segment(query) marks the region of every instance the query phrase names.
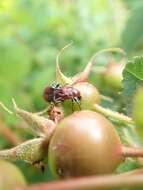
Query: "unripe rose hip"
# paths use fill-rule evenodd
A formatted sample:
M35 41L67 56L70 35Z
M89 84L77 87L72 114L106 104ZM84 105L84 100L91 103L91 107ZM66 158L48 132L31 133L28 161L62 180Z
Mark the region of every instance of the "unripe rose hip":
M80 91L81 99L81 108L84 109L88 109L92 108L94 104L96 104L100 103L100 96L99 92L95 86L87 82L80 82L76 84L73 87Z
M49 164L52 171L56 176L59 176L64 178L88 175L106 174L111 173L115 170L122 160L123 158L121 154L121 145L120 140L113 126L106 118L99 114L91 111L86 110L84 111L76 112L62 120L57 127L55 132L51 140L49 147Z

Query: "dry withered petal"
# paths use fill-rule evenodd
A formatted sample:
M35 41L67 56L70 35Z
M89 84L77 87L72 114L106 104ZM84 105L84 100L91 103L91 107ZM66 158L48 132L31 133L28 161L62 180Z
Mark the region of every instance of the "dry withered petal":
M50 137L54 130L56 126L56 124L51 120L42 116L38 115L39 114L29 112L19 108L18 107L15 102L13 98L13 103L15 110L16 114L22 118L29 124L30 124L30 125L34 131L38 136L44 136L42 137L48 136Z
M44 160L44 159L46 156L49 143L49 140L44 138L34 138L36 139L29 140L23 143L18 145L13 148L5 150L1 150L0 153L0 159L17 160L22 160L27 162L33 164L36 162Z

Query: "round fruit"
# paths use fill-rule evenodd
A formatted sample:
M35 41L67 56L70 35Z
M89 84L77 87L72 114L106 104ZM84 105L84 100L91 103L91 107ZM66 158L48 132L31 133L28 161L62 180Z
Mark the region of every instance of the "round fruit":
M85 111L75 112L71 115L65 118L59 123L51 140L49 147L49 164L52 172L56 177L60 177L64 178L71 177L92 175L112 173L117 167L123 159L121 153L121 145L120 140L112 124L103 116L95 112L87 110L83 110Z
M122 73L124 66L121 64L114 64L116 63L109 65L105 73L104 74L104 82L107 87L112 89L113 90L120 90L122 86L122 83L121 83L123 76L122 78Z
M9 162L0 160L0 189L3 190L16 190L14 189L18 186L25 186L26 184L25 178L24 177L20 170L13 164Z
M100 95L96 87L93 85L87 82L80 82L76 84L73 87L79 90L81 97L81 108L84 109L90 109L92 108L94 104L99 103L100 103Z

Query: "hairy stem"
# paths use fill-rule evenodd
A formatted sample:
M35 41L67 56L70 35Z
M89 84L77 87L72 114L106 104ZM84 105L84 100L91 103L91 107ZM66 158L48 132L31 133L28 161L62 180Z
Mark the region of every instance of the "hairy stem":
M121 113L116 112L109 109L103 107L97 104L94 104L93 109L93 110L102 114L105 116L117 121L119 121L127 125L127 124L134 125L134 121L132 120L133 119Z
M48 139L40 138L35 138L35 139L27 141L13 148L5 150L1 150L0 153L0 159L17 160L22 160L28 162L32 164L35 162L43 160L43 157L44 159L46 155L44 154L47 154L48 146L49 142Z
M38 185L34 185L30 187L17 188L17 190L58 190L91 190L100 189L100 190L114 189L114 190L118 188L130 188L143 187L143 175L139 174L135 175L130 175L125 177L124 175L113 175L97 177L85 177L73 179L57 181L58 182L52 182Z
M124 146L122 148L122 155L125 157L143 157L143 148L132 147L128 147Z

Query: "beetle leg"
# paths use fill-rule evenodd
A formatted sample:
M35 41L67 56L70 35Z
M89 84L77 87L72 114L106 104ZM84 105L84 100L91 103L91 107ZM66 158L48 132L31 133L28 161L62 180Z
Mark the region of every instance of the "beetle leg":
M72 99L74 103L75 102L78 104L79 108L80 111L81 109L81 103L78 97L75 97Z
M72 112L74 112L74 99L72 99Z
M59 83L53 82L51 85L52 88L56 89L60 89L61 87L61 85Z
M53 98L54 104L56 102L56 98L55 95L56 95L54 90L53 94Z
M60 97L55 99L55 104L58 104L62 102L62 99Z
M60 84L56 84L55 87L55 89L60 89L61 87L61 85Z

